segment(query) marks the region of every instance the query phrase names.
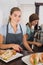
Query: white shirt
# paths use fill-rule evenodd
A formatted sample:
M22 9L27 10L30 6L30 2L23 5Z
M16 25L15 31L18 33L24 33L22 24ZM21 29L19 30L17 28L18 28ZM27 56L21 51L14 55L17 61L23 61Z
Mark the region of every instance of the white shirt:
M15 34L21 33L20 26L21 25L22 30L23 31L23 35L26 34L26 26L23 24L21 24L19 25L18 23L18 27L16 28L18 28L16 33L14 31L10 23L9 22L8 28L8 32L11 33ZM6 37L7 29L7 25L3 25L0 29L0 34L1 34L5 37Z

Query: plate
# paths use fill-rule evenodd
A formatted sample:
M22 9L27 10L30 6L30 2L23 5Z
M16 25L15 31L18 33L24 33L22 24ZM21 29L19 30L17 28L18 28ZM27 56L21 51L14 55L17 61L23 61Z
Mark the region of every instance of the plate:
M11 61L20 57L24 55L20 53L16 53L16 55L12 55L8 60L3 60L5 59L0 58L1 60L7 63Z
M30 60L30 55L28 55L23 57L22 56L22 60L25 64L29 65L33 65L31 64L29 58ZM39 63L38 65L43 65L43 63ZM40 54L39 52L38 54Z

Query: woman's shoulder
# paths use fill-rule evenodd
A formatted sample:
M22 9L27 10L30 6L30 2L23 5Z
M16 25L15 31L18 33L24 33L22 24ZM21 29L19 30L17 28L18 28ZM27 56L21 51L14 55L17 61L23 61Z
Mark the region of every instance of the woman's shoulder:
M22 29L24 35L25 33L26 35L26 25L21 23L20 25Z
M6 34L7 24L6 25L2 25L0 28L0 34L4 35L5 37Z
M26 25L26 29L30 30L30 29L29 25Z
M20 25L23 30L26 29L26 25L24 24L20 24Z

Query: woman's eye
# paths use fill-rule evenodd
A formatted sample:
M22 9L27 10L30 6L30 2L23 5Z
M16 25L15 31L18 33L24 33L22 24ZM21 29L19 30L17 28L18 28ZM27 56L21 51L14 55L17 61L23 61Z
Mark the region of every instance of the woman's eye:
M17 16L19 15L17 15L15 13L14 17L17 17L18 16L20 19L21 15Z
M22 15L19 15L19 19L21 16Z

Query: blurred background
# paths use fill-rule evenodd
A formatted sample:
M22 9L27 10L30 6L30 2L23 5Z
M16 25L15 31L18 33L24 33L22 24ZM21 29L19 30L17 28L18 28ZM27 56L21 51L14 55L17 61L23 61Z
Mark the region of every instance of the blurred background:
M37 13L39 16L40 20L39 21L39 25L43 24L43 0L0 0L0 27L3 25L7 24L8 20L9 12L12 7L16 7L16 6L20 8L22 12L21 22L24 24L26 24L29 20L29 16L33 13ZM39 6L40 6L40 7L39 8Z

